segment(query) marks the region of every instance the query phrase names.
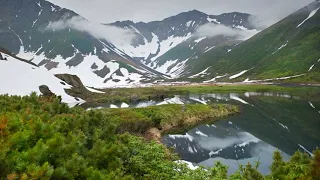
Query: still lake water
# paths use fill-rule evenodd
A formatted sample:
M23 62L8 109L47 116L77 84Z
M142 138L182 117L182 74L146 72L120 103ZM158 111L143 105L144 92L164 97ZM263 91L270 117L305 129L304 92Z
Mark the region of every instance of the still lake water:
M289 159L294 152L298 150L305 152L311 155L313 150L320 146L320 104L319 97L309 97L306 99L285 94L271 93L214 93L210 94L206 94L186 95L180 96L160 102L151 101L132 104L118 103L120 104L105 104L102 108L109 107L113 108L120 107L144 107L153 105L170 104L206 104L211 102L235 104L240 105L242 109L242 114L224 119L213 124L202 124L183 134L170 134L163 137L162 142L169 147L173 147L183 160L188 161L197 166L201 165L207 167L212 167L218 161L229 166L229 173L235 172L240 164L260 162L259 171L265 174L269 173L269 167L272 161L272 156L274 151L279 150L285 159Z

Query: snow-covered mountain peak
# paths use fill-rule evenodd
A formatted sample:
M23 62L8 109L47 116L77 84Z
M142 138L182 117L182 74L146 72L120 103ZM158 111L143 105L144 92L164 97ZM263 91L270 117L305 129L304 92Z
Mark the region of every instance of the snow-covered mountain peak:
M165 74L175 77L183 71L177 69L183 69L185 65L184 64L190 59L196 59L197 55L193 57L185 57L186 55L181 54L183 57L170 57L165 60L162 59L172 50L184 43L188 43L189 48L193 51L198 51L196 46L201 45L205 45L209 48L212 47L218 43L229 41L231 38L226 38L216 41L212 41L212 38L205 35L197 34L198 29L208 24L219 25L230 28L226 30L233 31L229 29L236 29L239 31L248 31L253 29L249 22L250 15L248 14L236 12L226 13L219 15L210 15L196 10L192 10L187 12L183 12L173 16L164 19L160 21L154 21L146 23L143 22L135 23L131 21L120 21L110 24L111 25L124 28L129 28L135 32L136 38L131 44L115 44L120 50L149 67ZM202 54L206 50L201 50Z

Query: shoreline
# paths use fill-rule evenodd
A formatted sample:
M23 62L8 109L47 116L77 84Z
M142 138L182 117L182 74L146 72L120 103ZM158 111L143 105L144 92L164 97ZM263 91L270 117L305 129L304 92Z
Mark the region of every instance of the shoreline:
M286 86L293 87L320 87L320 83L298 83L278 82L224 82L208 83L200 82L202 83L182 82L174 82L172 83L161 83L153 84L155 83L148 84L126 85L120 85L111 87L99 88L93 88L96 89L100 90L115 89L129 89L144 88L163 87L176 87L183 86L187 87L187 86L191 87L196 86L238 86L251 85L251 86L268 85Z
M71 86L71 89L65 89L66 93L74 97L78 97L90 104L112 103L121 102L129 103L129 102L149 100L161 100L177 95L199 93L206 93L231 92L235 93L250 92L272 92L283 93L281 92L296 94L314 93L316 94L320 93L320 84L279 83L248 83L244 82L238 83L187 83L149 84L151 86L141 85L134 87L120 87L103 89L93 88L88 89L77 76L73 76L65 74L61 75L55 75L60 79Z

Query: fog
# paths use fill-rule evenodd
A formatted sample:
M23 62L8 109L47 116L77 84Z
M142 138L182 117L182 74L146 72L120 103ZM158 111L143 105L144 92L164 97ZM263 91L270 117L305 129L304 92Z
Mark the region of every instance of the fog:
M116 44L128 42L131 43L135 36L134 32L131 30L108 25L104 25L97 23L90 22L83 18L78 16L67 19L67 18L62 19L62 20L50 23L45 29L46 30L58 30L56 31L67 29L71 29L79 31L86 32L99 39L103 39Z
M238 28L234 28L219 24L208 23L208 24L203 25L198 28L195 33L196 36L202 37L206 36L207 37L212 37L222 35L228 37L233 37L239 40L246 40L253 36L254 35L260 31L243 29L242 30Z

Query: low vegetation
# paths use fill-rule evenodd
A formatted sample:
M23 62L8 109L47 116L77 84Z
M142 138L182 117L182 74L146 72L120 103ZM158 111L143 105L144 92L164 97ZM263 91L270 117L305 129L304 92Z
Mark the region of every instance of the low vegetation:
M185 105L176 105L172 104L170 105L152 106L152 107L128 109L107 109L101 111L110 119L117 119L117 123L119 123L118 132L129 132L135 134L148 135L148 131L152 128L158 129L153 133L165 133L178 130L190 129L192 127L200 123L201 122L208 121L212 122L227 116L233 115L240 112L240 110L237 106L221 104L216 104L208 106L206 105L191 104ZM155 137L151 139L157 140Z
M178 159L176 155L167 150L164 146L154 141L147 141L139 135L151 127L162 127L175 121L181 121L189 118L182 118L183 111L188 117L201 115L201 117L211 116L220 111L236 111L237 108L225 105L199 106L188 106L182 111L181 105L153 107L140 109L95 110L87 111L79 107L70 108L65 104L61 104L57 98L37 97L34 93L27 97L11 96L0 96L0 179L135 179L235 179L250 179L254 180L265 179L320 179L320 151L315 151L312 158L298 151L288 162L283 161L279 153L275 153L270 175L265 176L258 172L255 165L240 166L239 171L228 177L227 167L218 162L210 171L202 168L191 170L184 165L173 162ZM214 117L223 116L228 113L222 112ZM206 112L210 115L202 115Z

